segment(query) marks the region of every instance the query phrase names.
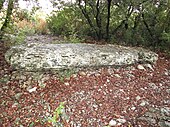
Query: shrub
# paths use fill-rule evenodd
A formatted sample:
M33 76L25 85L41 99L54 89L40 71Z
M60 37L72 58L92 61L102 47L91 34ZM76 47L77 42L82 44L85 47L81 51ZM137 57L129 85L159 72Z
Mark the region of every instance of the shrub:
M70 9L65 8L64 10L57 12L53 12L52 17L51 15L48 19L48 24L49 30L53 33L51 34L58 35L69 35L70 31L71 31L70 22L71 21L73 20L73 16L71 12L69 15L68 11L69 13L69 9L71 11Z
M16 33L14 35L14 30L9 28L5 30L9 30L9 31L5 33L2 39L6 42L6 46L8 47L16 45L20 45L20 44L24 43L24 41L26 37L25 33L23 33L25 32L21 30L17 31L15 29Z
M27 35L33 35L35 32L35 26L33 22L29 21L24 19L25 20L20 21L17 23L16 24L17 29L20 31L20 30L26 34Z
M49 33L49 32L48 28L47 23L44 19L40 18L37 18L36 22L35 23L35 32L39 34L45 34Z

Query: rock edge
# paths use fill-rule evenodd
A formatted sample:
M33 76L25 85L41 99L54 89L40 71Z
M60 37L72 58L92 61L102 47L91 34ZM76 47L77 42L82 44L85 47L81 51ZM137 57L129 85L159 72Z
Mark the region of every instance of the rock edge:
M111 66L116 66L129 65L137 63L155 63L158 59L158 55L155 53L151 51L141 48L127 47L115 45L103 45L87 44L81 43L75 44L69 43L71 44L43 44L37 43L39 44L25 44L12 47L6 52L5 57L7 61L13 68L18 70L23 69L27 71L33 71L54 70L66 69L75 68L90 67Z

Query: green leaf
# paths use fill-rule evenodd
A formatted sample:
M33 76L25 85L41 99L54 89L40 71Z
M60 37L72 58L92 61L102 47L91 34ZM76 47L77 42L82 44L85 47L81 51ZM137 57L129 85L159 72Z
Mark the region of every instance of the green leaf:
M32 122L29 126L29 127L33 127L34 126L34 122Z

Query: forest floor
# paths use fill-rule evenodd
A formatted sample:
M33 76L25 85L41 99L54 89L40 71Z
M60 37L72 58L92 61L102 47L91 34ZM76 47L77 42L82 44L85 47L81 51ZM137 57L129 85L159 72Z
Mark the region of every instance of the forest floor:
M155 65L151 68L147 66L137 64L132 66L115 68L113 67L108 67L96 69L84 69L77 72L69 70L64 71L59 74L57 74L50 72L39 73L21 72L12 69L9 64L5 61L4 55L7 50L1 43L0 48L0 127L46 127L51 126L62 127L102 127L106 126L127 127L170 127L170 60L164 53L159 53L159 58ZM47 36L42 36L40 37L31 37L27 38L27 42L35 41L40 42L42 41L47 42L58 38L50 38ZM62 108L61 102L65 102Z

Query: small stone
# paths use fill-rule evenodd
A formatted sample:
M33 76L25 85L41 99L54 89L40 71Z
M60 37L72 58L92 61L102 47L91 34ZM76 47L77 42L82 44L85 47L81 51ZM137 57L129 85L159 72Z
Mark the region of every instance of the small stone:
M140 104L140 106L144 106L149 102L147 102L143 100Z
M117 122L114 120L110 120L109 125L110 126L116 126Z
M159 83L159 86L162 87L164 85L161 83Z
M80 71L79 74L79 75L83 76L86 76L86 73L84 71Z
M107 87L107 85L105 84L102 85L105 87Z
M12 106L12 108L14 108L18 106L18 103L14 103Z
M141 99L140 95L139 97L138 95L136 98L137 101Z
M127 97L126 100L129 100L130 98L131 97Z
M137 107L132 107L131 110L135 110L136 108Z
M26 76L22 75L21 74L20 79L25 80L26 80Z
M140 105L141 106L145 106L146 103L145 102L141 102Z
M153 71L154 70L152 66L150 65L152 64L145 64L145 68L146 67L152 70Z
M67 82L63 83L67 86L71 85Z
M149 83L148 85L153 89L158 89L158 86L154 83Z
M165 125L168 127L170 127L170 122L169 121L165 121Z
M31 93L36 91L37 87L33 87L35 88L28 89L28 93L29 91Z
M72 77L75 78L77 77L77 74L72 74Z
M122 125L122 123L117 123L117 127L118 126Z
M137 68L141 70L145 70L145 69L142 65L138 65Z
M160 127L170 127L170 122L166 121L162 121L158 123Z
M44 82L50 79L50 77L51 76L47 75L40 80L43 82Z
M127 121L124 119L119 119L121 118L117 119L118 122L123 124L124 123Z
M24 85L29 86L27 85L31 85L32 81L33 80L29 78L28 80L24 82Z
M101 107L102 105L100 102L99 106Z
M19 100L22 94L23 93L17 93L16 95L15 93L15 97L18 101Z
M170 108L166 107L162 108L161 109L161 113L166 115L169 116L170 116Z
M108 78L107 80L108 84L110 81Z
M10 87L6 86L1 87L4 89L8 89Z
M120 78L122 77L118 74L114 74L114 76L118 77L116 78Z
M98 108L98 105L94 104L93 105L94 108Z
M167 89L166 91L169 95L170 93L170 89Z
M165 100L163 101L165 104L169 104L170 106L170 100Z
M97 77L101 75L98 73L93 74L96 76L94 77Z
M167 76L170 74L167 72L163 73Z

